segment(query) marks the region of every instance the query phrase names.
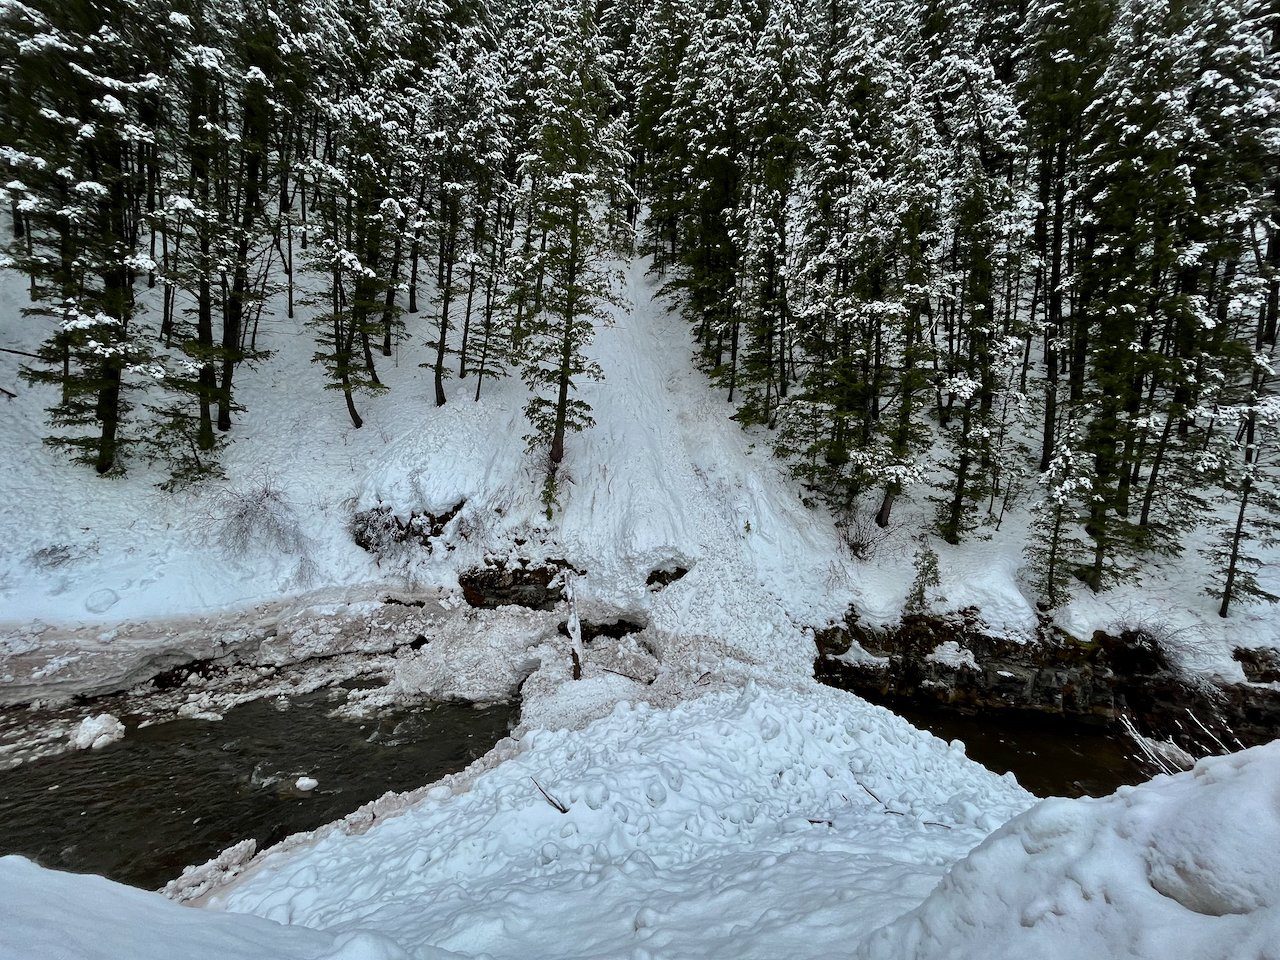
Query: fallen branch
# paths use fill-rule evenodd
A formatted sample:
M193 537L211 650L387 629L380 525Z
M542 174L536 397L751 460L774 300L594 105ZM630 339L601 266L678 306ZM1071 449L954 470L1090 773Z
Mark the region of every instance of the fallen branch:
M0 352L12 354L31 358L39 360L44 359L37 354L10 348L6 348L0 347Z
M6 389L0 386L0 393L3 393L7 398L12 400L17 398L17 394Z
M556 809L560 814L568 814L568 807L553 797L540 785L536 779L531 776L531 780L548 803Z
M653 681L646 681L639 677L606 667L603 666L598 669L620 676L638 683L649 685L651 685Z
M859 781L855 781L867 794L888 812L892 812L893 811L888 811L887 804L866 786Z
M859 781L854 781L874 800L882 807L884 813L903 817L907 817L906 813L895 811L889 808L886 803L867 787ZM936 821L920 820L923 825L935 826L947 829L953 829L950 825Z

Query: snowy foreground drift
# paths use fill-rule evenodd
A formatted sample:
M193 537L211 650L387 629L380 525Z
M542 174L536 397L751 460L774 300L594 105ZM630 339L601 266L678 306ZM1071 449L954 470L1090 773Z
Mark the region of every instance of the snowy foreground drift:
M1201 760L1192 771L1137 787L1123 787L1112 796L1098 800L1048 799L1002 828L953 869L921 907L874 935L857 953L860 960L923 960L970 957L998 960L1105 958L1225 960L1275 960L1280 948L1280 741L1237 754Z
M1193 771L1094 801L1047 800L1019 817L1032 800L1025 792L891 714L838 691L750 688L740 693L719 692L665 711L624 705L583 730L531 733L515 756L475 777L467 787L438 786L424 801L354 837L335 831L265 858L211 900L232 913L187 908L106 881L45 872L16 857L0 860L0 957L31 960L62 958L364 958L812 957L1263 958L1280 957L1280 744L1202 763ZM1013 820L981 843L999 821Z

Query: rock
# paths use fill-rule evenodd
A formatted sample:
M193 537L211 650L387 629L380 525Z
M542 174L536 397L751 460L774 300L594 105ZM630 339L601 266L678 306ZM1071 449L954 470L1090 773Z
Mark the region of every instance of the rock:
M969 710L1009 709L1061 715L1077 721L1116 724L1126 716L1142 735L1158 740L1169 740L1195 757L1222 752L1222 744L1254 745L1272 740L1280 728L1280 690L1263 680L1240 684L1203 682L1181 676L1154 637L1133 629L1114 636L1100 631L1086 641L1070 637L1046 625L1032 643L993 636L972 608L949 616L908 615L896 627L877 633L858 631L856 615L847 616L846 623L816 632L815 677L825 683L847 689L876 702L912 701ZM1250 679L1273 676L1267 651L1241 650L1236 654ZM839 655L852 638L881 660L861 663ZM967 656L938 656L936 651L953 649Z
M849 651L854 642L869 652L874 652L877 646L874 634L860 623L857 610L850 605L842 621L814 631L814 637L820 654L838 656Z
M689 572L688 568L680 565L676 565L668 568L659 568L650 572L646 579L646 586L655 591L659 590L683 578Z
M619 639L625 636L642 631L646 628L647 624L625 618L619 618L613 621L605 623L585 622L580 623L581 636L583 643L589 643L602 636L614 639ZM558 625L558 632L564 636L569 636L568 626L567 622Z
M531 565L526 559L510 563L498 561L490 565L461 573L458 578L466 602L474 608L495 608L508 605L522 606L530 609L550 611L561 601L561 587L557 581L562 571L569 569L580 575L584 574L562 559L548 559L540 565Z
M390 505L380 503L374 507L354 513L349 523L349 531L354 542L363 549L380 556L387 555L406 545L415 544L431 552L435 540L443 536L445 527L456 517L466 503L465 499L439 514L411 511L405 521L396 515Z
M1252 683L1280 683L1280 651L1269 648L1234 648L1233 659L1240 663L1247 680Z
M109 588L101 588L88 595L84 602L85 609L92 613L99 614L106 611L119 602L120 598L117 592Z

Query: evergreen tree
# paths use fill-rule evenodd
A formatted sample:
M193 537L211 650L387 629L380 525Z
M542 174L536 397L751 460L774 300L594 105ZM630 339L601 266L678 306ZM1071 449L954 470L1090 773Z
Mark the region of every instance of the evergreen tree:
M626 196L626 154L622 146L622 122L615 116L616 92L604 69L602 39L589 6L577 5L561 9L539 8L539 58L534 97L537 121L521 163L521 187L535 233L541 237L535 270L526 269L525 276L545 275L546 285L523 294L534 307L528 311L518 345L523 375L533 395L525 410L533 429L528 439L532 446L546 446L549 462L547 493L550 511L556 471L565 456L566 434L592 425L588 403L573 395L576 379L601 377L599 367L582 353L614 298L610 253L615 249L619 226L615 201Z
M109 23L95 6L82 3L7 4L0 12L0 32L10 70L5 156L15 176L4 189L22 220L23 236L12 244L12 259L30 278L34 304L25 314L53 320L55 328L39 352L43 364L23 371L30 381L60 385L60 398L50 411L50 421L58 431L46 439L106 475L121 470L120 450L128 441L120 426L131 405L125 399L131 369L147 369L147 350L136 334L133 278L153 266L138 247L145 170L139 165L138 146L152 143L155 133L148 104L158 85L150 66L156 51L148 25L157 12L141 0L121 4Z

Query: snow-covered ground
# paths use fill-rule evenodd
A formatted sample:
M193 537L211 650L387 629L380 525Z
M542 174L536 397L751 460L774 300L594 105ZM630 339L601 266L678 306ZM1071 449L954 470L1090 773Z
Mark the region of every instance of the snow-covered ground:
M624 293L635 309L619 311L591 349L607 379L579 385L599 425L570 439L557 508L548 521L540 495L542 464L524 450L524 389L517 380L489 383L480 403L470 399L474 381L449 383L450 403L435 409L426 386L422 331L379 371L393 389L359 401L367 426L351 430L339 397L323 390L303 320L267 319L260 342L277 356L239 377L246 412L226 456L228 481L174 495L157 490L158 470L136 463L126 479L97 480L43 447L41 391L20 387L0 427L0 455L24 468L0 472L0 498L32 506L0 516L0 687L65 694L112 675L119 682L184 657L238 651L260 665L351 651L388 651L420 635L429 643L397 654L388 688L360 695L368 701L405 694L490 699L522 689L522 726L468 771L405 798L386 798L340 823L256 856L244 848L170 886L170 895L231 912L192 911L102 881L48 874L10 857L0 866L0 958L233 957L828 957L865 949L912 951L940 919L896 919L947 894L936 882L998 826L1028 808L1031 796L890 713L812 682L813 628L838 620L852 602L872 624L895 620L911 581L912 534L926 507L904 503L899 534L869 562L851 557L825 511L806 507L785 468L728 417L732 410L691 364L687 324L657 301L640 260L626 267ZM514 555L565 560L584 572L575 585L584 619L632 618L645 629L589 645L582 681L572 681L563 611L473 610L461 602L458 572ZM1020 589L1021 543L1015 520L1000 538L940 549L944 609L977 606L991 625L1017 635L1034 627L1034 610ZM1206 637L1201 668L1236 675L1230 643L1274 643L1276 623L1244 607L1229 636L1198 597L1168 602L1169 581L1067 607L1077 633L1126 619L1187 620ZM386 504L398 514L445 511L463 503L442 536L450 548L377 559L356 546L347 530L353 511ZM228 505L266 484L278 490L302 537L292 556L261 546L232 555L218 537ZM1071 814L1081 850L1113 834L1140 847L1165 827L1140 835ZM1241 792L1274 790L1275 755L1253 753L1263 774L1237 777ZM645 585L650 571L680 566L690 572L660 590ZM963 930L940 936L939 956L967 957ZM0 289L0 308L15 311L21 291L9 277ZM0 354L0 376L13 383L17 358ZM1066 858L1061 871L1036 882L1073 883ZM1219 866L1195 861L1185 869L1216 877ZM1124 819L1121 798L1097 816ZM425 605L383 604L389 591Z
M976 957L992 960L1103 958L1226 960L1275 960L1280 954L1280 785L1280 742L1233 755L1203 759L1189 772L1118 790L1114 796L1095 800L1048 799L1000 829L953 869L923 904L863 942L854 954L861 960L934 960Z
M266 856L211 899L213 906L333 931L372 928L405 945L429 944L467 956L580 958L614 956L747 957L826 956L921 901L947 866L1031 799L1009 779L996 777L965 758L961 750L912 729L896 716L837 691L812 689L791 692L749 685L745 690L714 693L664 710L625 705L581 730L528 733L513 756L470 781L434 788L422 801L357 836L336 829L309 843Z
M285 926L256 918L189 910L158 896L101 878L48 871L18 856L0 857L0 903L4 904L0 927L0 956L6 960L261 960L403 960L407 955L393 944L370 933L336 936L300 926ZM441 955L422 950L412 955L420 960L430 960Z
M789 677L808 672L809 647L792 643L797 627L839 620L851 601L870 625L895 621L911 582L915 532L926 525L930 505L920 497L900 504L895 533L867 560L859 561L840 543L828 513L802 505L799 489L760 437L743 431L729 418L732 408L692 365L688 325L658 300L644 259L626 265L623 295L630 303L590 348L606 379L578 385L599 426L571 438L562 474L560 507L548 522L540 497L542 462L524 449L526 390L517 378L487 382L480 402L473 401L474 377L448 382L449 404L435 408L422 362L434 324L427 312L407 318L415 334L379 365L389 392L357 399L367 425L352 430L340 397L324 389L303 307L292 321L278 308L264 316L258 342L272 358L238 374L238 395L245 405L224 458L228 479L174 494L158 489L164 471L135 457L125 478L100 480L43 445L45 389L18 383L19 356L0 353L0 379L19 396L3 402L0 457L22 468L0 472L0 499L23 506L0 515L0 681L56 680L101 659L138 660L140 649L174 649L198 656L212 652L188 635L234 614L251 621L281 603L330 606L376 599L384 589L454 588L458 572L494 556L561 557L587 572L578 589L588 607L647 616L659 631L722 640L742 661L768 661ZM1176 658L1192 668L1240 680L1232 646L1280 645L1280 625L1268 607L1242 604L1227 622L1216 618L1193 553L1152 567L1140 582L1096 597L1083 590L1058 616L1073 634L1143 623L1169 638ZM1021 584L1026 511L1015 511L993 538L935 545L940 557L939 610L976 607L992 628L1028 637L1037 625L1034 608ZM438 513L466 502L445 532L450 548L379 560L356 546L347 530L353 511L384 503L404 518L413 510ZM292 552L252 541L241 554L228 549L221 532L232 505L268 486L301 534ZM6 324L2 346L30 350L40 341L42 323ZM26 298L19 276L0 271L0 309L16 315ZM644 588L650 570L680 565L692 572L660 594Z

